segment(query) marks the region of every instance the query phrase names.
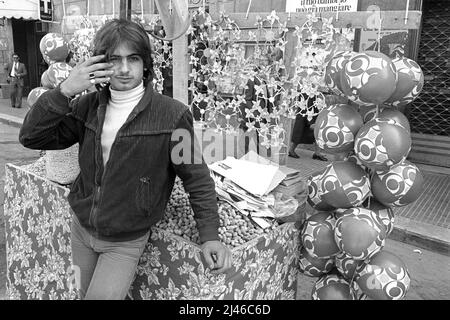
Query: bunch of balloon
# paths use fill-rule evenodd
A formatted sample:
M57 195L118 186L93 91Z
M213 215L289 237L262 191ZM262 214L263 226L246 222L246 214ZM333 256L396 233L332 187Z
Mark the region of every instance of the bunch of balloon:
M54 33L48 33L40 40L40 50L44 59L49 66L47 70L41 75L41 86L30 91L27 100L29 106L31 109L40 96L44 93L55 88L68 77L73 68L68 64L69 52L70 54L68 43L60 34ZM50 180L65 185L72 183L76 178L80 171L78 161L78 155L79 145L77 144L63 150L49 150L45 151L45 161L46 177Z
M331 104L319 113L314 130L317 146L330 153L346 153L344 161L334 161L322 170L311 175L308 179L308 203L316 210L303 224L301 232L300 271L309 276L320 277L315 284L312 293L312 299L403 299L409 289L410 281L408 270L400 258L384 250L385 241L394 228L394 208L412 204L420 195L424 179L417 166L406 160L411 148L410 124L400 109L418 97L423 85L423 74L416 62L404 57L392 59L381 53L373 51L358 53L346 51L336 53L327 65L325 79L332 92L348 99L348 103Z
M47 70L41 75L41 86L31 90L27 98L28 105L30 109L42 94L50 89L56 88L61 82L67 78L72 69L66 61L69 55L69 49L67 41L60 35L56 33L48 33L40 40L40 51L45 61L49 66Z

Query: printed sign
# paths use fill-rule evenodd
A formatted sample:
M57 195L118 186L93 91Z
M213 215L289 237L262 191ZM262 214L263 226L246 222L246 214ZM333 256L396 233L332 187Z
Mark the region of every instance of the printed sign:
M356 12L358 5L358 0L286 0L286 12L316 13L333 12Z
M196 8L200 7L204 5L209 6L209 0L189 0L188 3L188 7L191 8Z
M53 7L52 0L39 0L39 19L43 21L49 21L49 22L53 21Z

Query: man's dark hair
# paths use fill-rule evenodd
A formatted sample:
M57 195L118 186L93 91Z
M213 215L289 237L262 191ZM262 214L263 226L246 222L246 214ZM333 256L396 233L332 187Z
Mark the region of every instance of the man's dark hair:
M144 85L147 85L148 81L152 80L153 76L153 60L151 56L151 47L148 34L142 26L134 22L123 19L114 19L107 22L97 33L94 40L94 55L106 54L105 59L108 61L110 57L119 45L125 43L143 59L144 67Z

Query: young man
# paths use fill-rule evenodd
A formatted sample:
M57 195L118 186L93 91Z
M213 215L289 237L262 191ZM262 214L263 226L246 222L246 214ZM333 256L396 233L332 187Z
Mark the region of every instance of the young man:
M11 108L21 108L22 102L22 98L24 83L24 78L27 74L27 70L24 63L21 63L18 54L14 53L12 57L13 57L13 63L8 63L5 69L7 72L8 77L7 78L7 82L11 84L10 94L11 104Z
M152 60L149 38L144 29L137 24L126 20L114 20L107 23L96 35L94 56L74 68L69 77L56 88L43 94L27 115L20 132L20 141L26 147L45 150L66 148L76 143L80 144L79 161L81 172L72 186L68 199L74 213L72 225L72 244L73 264L81 270L81 297L87 299L124 299L133 280L136 266L148 240L151 226L161 219L173 187L176 174L180 177L190 197L202 243L202 251L208 266L216 272L223 272L231 266L231 252L219 241L218 234L219 221L214 182L210 176L209 170L197 148L188 161L181 161L172 151L179 141L173 141L173 133L182 131L194 141L192 114L186 106L173 99L155 92L151 85ZM106 84L104 88L71 100L76 95L94 85ZM186 148L182 150L183 156L192 153ZM194 161L193 157L200 157L201 161Z

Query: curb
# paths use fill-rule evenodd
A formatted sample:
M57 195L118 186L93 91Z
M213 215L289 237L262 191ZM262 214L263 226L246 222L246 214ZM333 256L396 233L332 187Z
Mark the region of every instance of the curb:
M17 117L4 114L1 114L0 112L0 123L1 123L15 127L20 128L22 128L21 127L23 123L23 119Z
M404 243L437 253L448 256L450 256L450 243L442 240L427 236L427 235L415 233L401 228L394 227L394 229L388 238L388 239Z
M437 226L426 224L403 217L395 216L394 229L390 236L387 238L398 241L448 256L450 256L450 234L449 229Z

